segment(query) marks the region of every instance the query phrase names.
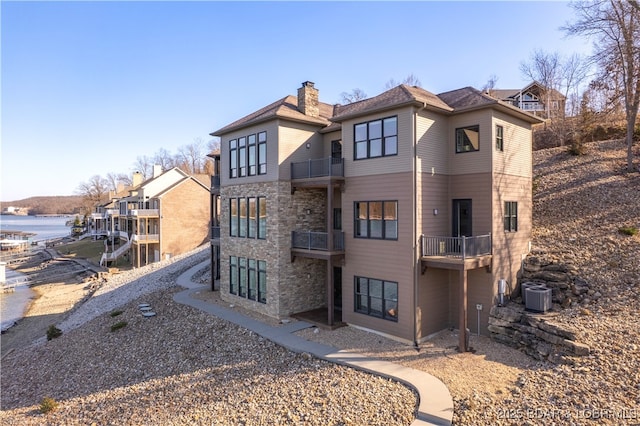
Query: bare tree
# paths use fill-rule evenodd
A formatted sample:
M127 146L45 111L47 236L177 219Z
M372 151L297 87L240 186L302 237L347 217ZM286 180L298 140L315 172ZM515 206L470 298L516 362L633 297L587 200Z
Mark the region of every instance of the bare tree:
M575 22L567 25L564 29L570 35L584 36L593 40L594 44L594 52L591 58L598 67L601 79L617 80L615 86L621 87L618 95L622 100L625 112L626 128L627 160L627 171L633 171L633 138L634 128L640 105L640 8L637 1L629 2L614 0L600 0L596 1L573 3L571 5L578 17Z
M220 150L220 137L216 137L212 139L207 143L207 148L209 152L210 153L215 152Z
M165 148L161 148L161 149L157 151L153 158L153 164L162 166L162 170L168 170L174 167L174 157Z
M92 212L97 205L107 201L109 190L109 180L98 175L95 175L86 182L82 182L78 187L76 191L78 195L82 196L84 213L86 215Z
M495 89L497 84L498 78L495 74L492 74L489 78L487 82L482 88L481 91L490 95L493 96L493 92Z
M401 84L403 84L411 86L421 87L421 83L419 79L412 73L411 72L401 83L397 83L392 77L385 85L385 90L388 90L397 86Z
M144 155L142 156L138 156L134 164L134 170L138 171L143 174L143 179L146 180L152 176L153 166L153 162L148 156Z
M346 92L342 92L340 95L340 103L344 104L348 104L356 102L368 98L365 92L358 88L354 88L350 93Z
M186 172L192 174L204 173L205 169L206 154L205 150L204 141L200 138L196 138L193 143L179 148L178 153L176 157L177 163L176 165Z

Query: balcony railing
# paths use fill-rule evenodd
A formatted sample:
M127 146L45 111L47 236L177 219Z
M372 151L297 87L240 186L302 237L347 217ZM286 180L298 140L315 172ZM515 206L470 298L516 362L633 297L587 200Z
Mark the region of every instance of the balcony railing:
M324 158L322 159L312 159L302 162L291 163L291 179L302 179L333 176L342 177L344 176L344 162L342 158Z
M158 217L159 215L159 209L134 209L129 211L129 215L132 216L153 217Z
M159 241L159 234L133 234L131 240L135 242L144 242L155 241Z
M211 176L211 189L218 189L219 191L221 183L220 182L220 176L218 175L215 175Z
M292 248L297 248L301 249L329 251L328 244L328 232L297 231L292 231ZM333 238L333 246L331 251L344 251L344 232L334 230L332 234Z
M423 257L436 256L440 256L464 259L492 254L492 241L491 234L467 237L458 237L421 236L421 253Z
M220 226L211 226L211 239L220 239Z

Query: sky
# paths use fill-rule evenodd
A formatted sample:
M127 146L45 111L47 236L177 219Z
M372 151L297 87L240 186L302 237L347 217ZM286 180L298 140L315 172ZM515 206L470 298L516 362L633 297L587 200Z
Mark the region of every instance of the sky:
M589 41L566 37L561 27L575 18L567 2L538 1L358 2L220 2L212 1L172 2L166 1L46 2L0 1L1 68L0 133L1 182L0 199L5 202L36 196L77 195L79 185L97 175L132 173L137 157L152 157L162 149L172 154L198 140L209 143L213 131L287 95L295 95L302 82L313 81L323 103L340 103L340 94L358 88L371 97L381 93L390 79L400 82L412 73L425 89L435 94L468 86L482 88L492 75L498 77L496 88L513 89L529 84L519 68L537 49L566 55L591 53Z

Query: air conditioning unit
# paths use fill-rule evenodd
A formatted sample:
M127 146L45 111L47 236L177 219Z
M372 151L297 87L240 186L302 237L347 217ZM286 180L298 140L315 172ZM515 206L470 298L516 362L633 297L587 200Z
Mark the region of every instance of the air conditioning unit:
M526 291L528 288L539 287L545 288L545 286L539 282L525 282L521 284L521 295L522 301L526 306Z
M526 289L526 299L525 308L532 311L539 312L545 312L551 308L552 304L552 290L548 288L541 286L535 287L530 287Z

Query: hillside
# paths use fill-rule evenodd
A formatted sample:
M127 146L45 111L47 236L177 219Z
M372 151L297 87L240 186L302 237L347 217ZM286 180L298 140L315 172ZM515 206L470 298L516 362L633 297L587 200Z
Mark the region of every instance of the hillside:
M20 200L12 201L1 201L0 204L3 212L8 207L16 207L28 209L29 215L48 214L74 214L81 213L82 209L82 196L37 196Z

